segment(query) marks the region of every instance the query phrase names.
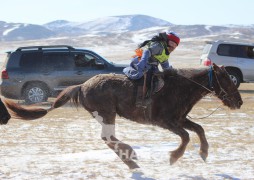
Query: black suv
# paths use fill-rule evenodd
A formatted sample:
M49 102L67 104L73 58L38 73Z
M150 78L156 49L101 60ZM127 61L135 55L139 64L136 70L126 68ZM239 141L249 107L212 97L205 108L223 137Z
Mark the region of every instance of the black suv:
M47 101L48 97L54 97L62 90L68 86L80 84L84 82L95 75L104 73L117 73L121 74L123 69L127 65L117 65L107 60L91 50L83 49L78 49L65 45L60 45L56 46L37 46L21 47L12 52L7 52L7 56L1 75L0 89L3 96L14 99L23 99L26 103L30 104Z

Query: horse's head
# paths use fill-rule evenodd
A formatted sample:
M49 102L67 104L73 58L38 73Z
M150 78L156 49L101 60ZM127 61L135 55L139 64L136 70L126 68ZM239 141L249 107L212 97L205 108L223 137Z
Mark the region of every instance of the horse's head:
M237 88L232 81L229 75L224 67L219 67L215 64L213 64L213 69L214 73L213 82L214 90L216 94L217 97L222 100L223 104L227 106L231 109L239 109L243 103L241 96Z
M7 124L9 120L11 117L7 109L1 99L0 100L0 124Z

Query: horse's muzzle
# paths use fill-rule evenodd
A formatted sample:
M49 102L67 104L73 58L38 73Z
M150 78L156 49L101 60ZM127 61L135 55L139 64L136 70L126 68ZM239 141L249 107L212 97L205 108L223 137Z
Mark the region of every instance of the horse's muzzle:
M5 115L0 118L0 123L1 125L6 124L7 124L9 120L9 119L12 117L8 114Z
M229 109L235 110L233 109L240 109L243 103L243 102L244 101L240 100L236 102L234 106Z
M242 106L243 102L241 99L239 102L238 100L238 106L239 108L238 109Z

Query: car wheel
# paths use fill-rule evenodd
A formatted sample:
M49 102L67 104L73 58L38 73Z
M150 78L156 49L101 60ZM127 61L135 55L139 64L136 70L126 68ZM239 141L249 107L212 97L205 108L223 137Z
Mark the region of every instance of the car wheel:
M241 80L239 74L233 71L228 71L230 77L233 82L236 86L238 88L240 85Z
M33 104L47 101L48 99L48 91L46 86L40 83L33 83L31 84L30 84L25 88L24 93L24 98L26 103L29 104Z

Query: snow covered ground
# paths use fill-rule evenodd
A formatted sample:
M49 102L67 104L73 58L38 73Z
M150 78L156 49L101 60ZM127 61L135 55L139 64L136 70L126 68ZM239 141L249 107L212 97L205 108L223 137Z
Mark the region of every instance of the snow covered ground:
M204 119L199 119L193 120L203 126L210 146L209 151L209 155L205 163L199 155L199 140L196 134L190 132L190 136L191 140L183 157L177 161L175 165L169 166L169 152L177 148L180 142L180 138L176 135L166 130L154 126L138 124L118 117L116 127L116 136L124 142L132 146L137 153L138 157L137 163L141 168L135 171L131 171L127 167L104 143L100 138L101 125L95 120L90 117L85 110L67 107L61 108L49 113L46 117L36 121L23 121L11 119L8 125L0 126L0 179L30 180L73 179L96 179L100 180L104 179L113 180L128 179L143 180L190 179L199 180L210 179L214 180L231 179L254 179L254 126L253 122L254 116L254 100L253 96L254 92L254 84L246 84L241 90L241 94L244 95L244 104L240 110L231 111L224 107L215 112L212 116ZM192 47L188 43L184 43L185 39L170 58L170 60L174 67L191 66L198 66L203 44L199 42L195 45L193 45L197 40L190 43ZM93 47L92 49L117 63L129 63L134 47L132 46L117 45L115 46ZM196 105L191 113L191 117L202 117L208 114L218 106L218 101L212 98L206 98ZM0 62L1 64L4 56L2 50L0 53ZM16 44L14 48L21 46ZM15 45L9 44L10 48Z
M125 164L120 161L113 151L109 149L100 138L101 125L95 120L90 117L87 112L82 109L77 110L68 106L56 110L50 113L45 117L36 121L23 121L11 119L8 125L0 126L0 155L1 159L0 164L0 179L27 179L32 180L38 179L42 180L55 179L127 179L145 180L164 179L232 179L236 180L241 179L254 179L254 144L253 105L253 98L247 97L248 103L239 110L231 111L224 107L215 112L213 115L205 119L193 120L204 127L210 147L207 161L203 162L199 155L199 141L197 135L191 132L190 133L191 140L183 157L177 161L177 163L171 166L169 164L169 152L177 148L180 142L180 138L174 134L158 127L139 124L117 117L116 136L124 142L131 145L137 153L138 157L137 163L141 168L135 171L129 170ZM212 98L206 98L196 105L190 115L192 118L201 117L209 114L216 106L219 101Z

